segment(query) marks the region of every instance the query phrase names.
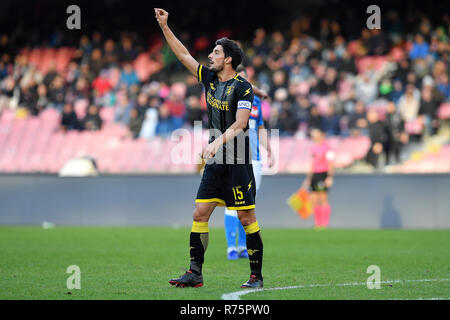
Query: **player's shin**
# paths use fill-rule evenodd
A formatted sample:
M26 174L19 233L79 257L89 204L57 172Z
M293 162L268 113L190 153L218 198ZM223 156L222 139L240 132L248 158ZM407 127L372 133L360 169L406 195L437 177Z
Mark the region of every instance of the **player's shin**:
M244 229L239 220L238 223L238 251L241 251L246 249L246 234Z
M260 229L257 222L255 222L249 225L243 227L246 233L247 239L247 247L249 258L251 273L251 275L255 275L258 279L262 279L262 271L263 249L263 244L262 239L260 233Z
M206 251L208 245L209 233L208 222L201 222L193 221L192 228L190 236L190 257L191 261L190 266L190 271L196 274L200 275L202 272L202 265L204 261L204 255Z
M236 238L238 225L240 222L236 215L236 212L230 211L232 210L225 209L224 221L226 238L227 242L228 253L232 250L236 251Z

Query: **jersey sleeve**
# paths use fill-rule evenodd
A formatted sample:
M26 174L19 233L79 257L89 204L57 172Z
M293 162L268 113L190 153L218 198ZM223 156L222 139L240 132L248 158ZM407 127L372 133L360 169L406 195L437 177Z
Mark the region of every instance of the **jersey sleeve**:
M264 123L262 113L262 108L261 101L256 95L254 98L254 104L258 109L258 117L256 122L256 126L258 127L265 124Z
M238 88L237 93L237 109L246 109L250 111L251 111L253 102L254 96L251 84L247 82L243 82Z
M197 73L198 81L201 82L207 87L207 85L210 81L213 73L209 68L199 64L197 71Z

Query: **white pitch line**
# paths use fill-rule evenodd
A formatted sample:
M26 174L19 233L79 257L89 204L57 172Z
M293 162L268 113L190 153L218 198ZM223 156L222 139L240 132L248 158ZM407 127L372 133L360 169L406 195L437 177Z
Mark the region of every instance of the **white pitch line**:
M307 288L326 287L330 287L335 286L339 287L344 286L360 286L367 285L367 282L358 282L354 283L329 284L318 284L302 285L282 287L269 288L253 289L248 289L234 292L221 295L222 300L240 300L240 297L247 294L252 293L264 291L284 290L291 289L302 289ZM404 283L405 282L432 282L449 281L450 279L418 279L416 280L394 280L380 281L381 284Z

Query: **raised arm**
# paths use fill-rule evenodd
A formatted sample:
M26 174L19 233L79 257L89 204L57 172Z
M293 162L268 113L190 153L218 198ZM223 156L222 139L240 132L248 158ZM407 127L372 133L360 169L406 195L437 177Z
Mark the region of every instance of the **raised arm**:
M165 38L169 46L179 60L192 74L197 75L197 71L199 64L190 54L186 47L181 43L168 26L167 22L169 13L162 9L158 8L154 8L157 20L163 32Z

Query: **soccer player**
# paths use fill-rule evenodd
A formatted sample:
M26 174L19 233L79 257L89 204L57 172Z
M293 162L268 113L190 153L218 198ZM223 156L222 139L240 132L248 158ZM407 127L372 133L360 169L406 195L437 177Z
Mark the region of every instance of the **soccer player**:
M260 138L267 151L269 168L273 166L273 160L270 145L266 135L261 131L265 130L264 124L262 116L261 101L257 95L264 96L264 92L253 86L256 95L255 95L249 121L249 130L253 172L255 177L256 197L260 188L262 172L262 165L259 148ZM225 233L227 241L227 258L230 260L235 260L239 258L248 258L248 254L246 246L246 235L244 229L237 216L237 211L226 208L224 217ZM236 70L241 77L247 80L248 76L245 68L241 64ZM236 248L236 236L238 239L238 244Z
M326 141L326 135L320 128L312 128L310 134L314 144L310 148L310 153L312 156L311 166L306 178L302 186L304 188L308 188L311 193L311 200L313 207L315 219L315 228L319 230L328 227L331 212L331 208L328 199L328 190L333 185L334 165L334 153Z
M246 245L248 250L250 266L250 279L240 286L244 288L263 288L262 264L263 254L263 245L257 220L255 214L255 184L250 155L248 137L244 133L248 128L248 123L253 101L253 92L251 84L236 73L236 68L242 61L242 51L234 41L224 38L217 40L212 52L208 55L209 67L199 64L172 32L167 23L169 13L162 9L155 8L156 18L161 28L168 45L177 57L192 74L196 75L205 88L210 136L209 144L202 150L201 157L207 161L196 197L192 228L190 236L190 266L188 271L180 277L169 280L170 284L180 287L199 287L203 285L202 268L205 252L207 248L209 235L208 221L216 206L225 206L231 210L235 209L247 235Z

